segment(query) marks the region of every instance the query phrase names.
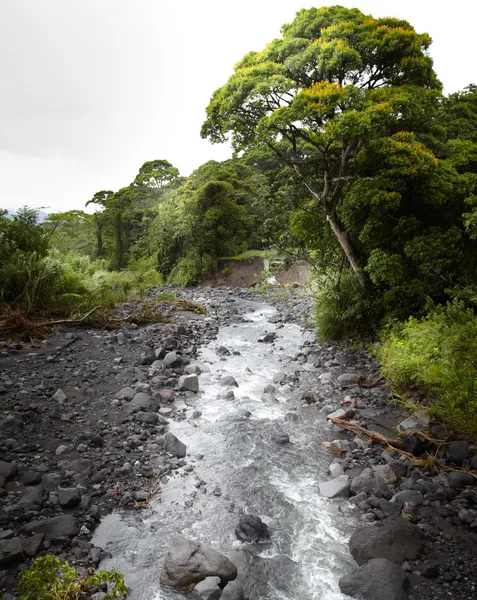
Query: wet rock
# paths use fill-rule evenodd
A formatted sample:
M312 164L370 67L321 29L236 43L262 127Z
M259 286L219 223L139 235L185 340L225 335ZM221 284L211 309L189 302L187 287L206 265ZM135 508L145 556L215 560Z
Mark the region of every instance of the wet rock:
M77 535L79 531L79 524L76 518L72 515L61 515L43 520L35 520L25 525L23 529L27 533L44 533L46 540L51 540L59 538L71 537Z
M371 560L339 579L339 585L340 589L343 594L364 600L407 600L411 586L404 569L400 566L384 558L377 558Z
M347 440L335 440L331 442L325 442L324 445L328 447L336 456L340 456L342 453L347 452L351 450L350 442Z
M235 387L239 387L239 385L233 376L225 376L219 380L219 385L223 387L233 386Z
M219 356L228 356L231 354L230 350L226 347L222 345L216 348L216 354Z
M199 380L197 374L192 374L190 375L184 375L180 377L178 382L179 388L192 391L193 392L199 392Z
M23 421L19 418L12 415L9 415L3 419L0 423L0 430L5 433L10 434L18 434L22 431L23 427Z
M217 600L221 597L222 591L219 586L220 582L220 577L208 577L196 584L192 593L190 597L198 600Z
M282 445L290 443L290 439L288 435L286 434L276 434L278 435L273 435L271 438L272 441L277 444Z
M321 495L328 498L343 497L348 497L350 488L350 478L346 475L341 475L333 479L325 482L321 482L319 485Z
M268 332L270 333L266 333L263 337L258 340L258 342L263 343L270 343L274 342L277 337L277 334L274 332Z
M164 437L164 451L176 457L181 458L186 456L186 445L170 432L167 432Z
M453 441L449 446L447 453L447 459L451 462L460 467L464 461L469 458L469 444L465 441Z
M229 582L225 587L221 596L221 600L245 600L244 590L240 582L235 580Z
M18 560L22 557L23 553L22 544L20 538L16 537L9 539L0 541L0 565L4 565L14 561Z
M256 542L262 539L268 539L270 535L267 525L257 516L245 514L240 517L239 523L235 529L235 534L238 539L243 542Z
M342 464L339 462L334 462L329 465L329 471L333 479L334 478L338 477L344 474L344 470Z
M420 557L424 546L424 535L418 527L399 517L391 517L378 525L364 527L354 532L349 542L350 551L355 561L361 565L374 558L385 558L400 565L405 560L414 560Z
M447 474L447 478L449 487L456 489L463 489L467 486L471 486L476 484L477 480L474 476L469 473L457 471L452 471Z
M172 545L166 556L163 569L160 576L160 581L162 585L175 588L182 588L201 581L210 576L219 576L222 586L237 577L237 568L226 556L199 542L189 540L181 536L177 536L172 540Z
M210 372L210 368L206 364L200 363L193 363L191 364L186 366L184 370L185 374L194 374L199 375L206 372Z

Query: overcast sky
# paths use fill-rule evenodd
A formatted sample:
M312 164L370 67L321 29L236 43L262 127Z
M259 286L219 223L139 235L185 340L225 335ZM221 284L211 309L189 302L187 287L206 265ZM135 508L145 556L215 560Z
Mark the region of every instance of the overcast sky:
M456 91L477 80L475 24L477 20L477 0L372 0L307 2L299 0L0 0L0 69L2 85L0 97L0 175L2 195L0 207L15 208L25 204L54 211L84 208L85 202L101 189L116 190L132 182L143 161L166 158L185 176L209 159L224 160L231 154L226 146L213 146L200 138L199 132L211 94L226 81L237 61L249 50L260 50L279 33L281 24L292 21L297 9L339 3L378 16L394 16L407 19L420 32L427 31L433 39L431 50L437 73L447 93Z

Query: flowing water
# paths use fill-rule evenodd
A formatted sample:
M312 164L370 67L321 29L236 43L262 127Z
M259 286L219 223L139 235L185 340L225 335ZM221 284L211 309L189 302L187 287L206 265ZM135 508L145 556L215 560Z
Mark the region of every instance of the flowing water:
M113 558L103 561L102 568L114 567L123 572L131 589L130 600L181 600L185 595L159 587L160 566L173 536L178 533L210 545L226 554L237 566L248 597L252 600L345 600L338 587L338 579L352 565L347 548L352 521L341 509L341 502L320 497L318 482L328 478L329 453L320 446L321 441L333 438L315 406L301 407L286 385L272 396L262 396L264 386L272 382L273 375L280 371L287 373L303 368L300 377L305 388L313 385L319 374L306 364L301 367L288 359L298 352L304 340L300 327L290 323L278 329L267 321L276 312L272 306L240 299L236 305L245 321L220 328L217 339L200 350L198 360L208 365L211 371L200 376L201 393L186 402L202 416L171 423L170 430L187 445L187 462L195 469L181 468L161 490L161 500L152 503L152 510L135 513L114 514L105 518L95 533L94 543L111 552ZM264 544L241 544L233 533L242 511L258 515L269 524L272 539ZM217 397L225 391L217 382L223 375L233 375L239 384L232 402ZM223 362L214 350L219 344L240 353L231 355ZM258 342L266 331L276 331L278 337L274 345ZM291 443L282 445L273 440L274 435L288 433Z

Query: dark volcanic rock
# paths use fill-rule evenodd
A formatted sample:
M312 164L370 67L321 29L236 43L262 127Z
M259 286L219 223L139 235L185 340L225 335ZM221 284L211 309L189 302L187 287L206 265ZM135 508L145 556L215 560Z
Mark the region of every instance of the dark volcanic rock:
M7 540L0 541L0 565L3 565L13 561L18 560L22 557L23 552L21 540L15 537Z
M79 524L76 518L72 515L60 515L49 519L32 521L24 526L24 531L27 533L44 533L45 539L50 540L59 538L72 537L78 534L79 530Z
M407 600L410 589L410 583L405 572L401 567L390 561L384 558L376 558L357 568L355 570L340 578L339 583L340 590L345 594L363 600Z
M238 524L235 529L235 534L238 539L243 542L256 542L262 539L268 539L270 535L267 525L258 517L256 516L246 514L241 516Z
M216 576L220 578L222 585L236 578L237 574L237 568L226 556L199 542L189 540L181 536L176 536L173 540L171 548L166 556L163 569L160 576L160 581L162 585L175 588L181 588L200 581L210 576Z
M477 481L471 474L459 471L452 471L447 474L447 478L449 487L457 489L462 489L468 486L474 485Z
M179 458L182 458L186 456L186 450L187 448L185 444L181 442L178 438L171 433L167 432L164 437L164 450L168 453Z
M464 441L453 441L449 446L447 453L447 457L450 462L452 462L458 466L461 466L464 461L469 458L469 446L468 442Z
M391 517L379 525L364 527L354 532L349 542L350 551L355 561L361 565L374 558L385 558L399 564L406 560L415 560L421 555L424 545L424 535L418 527L399 517Z

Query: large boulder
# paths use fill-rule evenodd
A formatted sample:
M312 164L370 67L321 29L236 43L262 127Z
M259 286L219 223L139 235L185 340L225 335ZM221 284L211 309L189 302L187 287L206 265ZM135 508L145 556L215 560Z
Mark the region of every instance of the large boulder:
M385 558L399 564L406 560L414 560L420 557L424 546L424 534L418 527L399 517L392 517L377 525L364 527L354 532L349 542L350 551L355 561L361 565L374 558Z
M163 569L160 576L160 581L162 585L175 588L182 588L201 581L207 577L216 576L220 578L222 586L237 577L237 568L226 556L199 542L186 539L182 536L177 536L173 539L172 546L166 556Z
M219 385L223 387L239 387L239 385L235 379L235 378L229 375L225 376L218 381Z
M357 568L350 573L340 578L339 583L340 590L343 594L364 600L407 600L410 588L410 583L404 570L398 565L384 558L376 558Z
M179 458L185 457L187 446L182 442L174 435L170 432L167 432L164 437L164 450L168 453Z
M240 517L239 523L235 529L235 534L238 539L243 542L256 542L262 539L268 539L270 535L267 525L258 517L251 515L245 514Z
M79 524L76 518L72 515L60 515L49 519L33 521L25 525L23 529L27 533L43 533L46 540L50 540L60 538L72 537L78 534L79 530Z

